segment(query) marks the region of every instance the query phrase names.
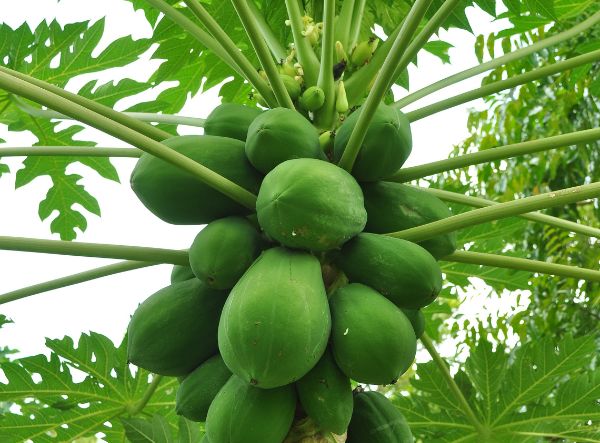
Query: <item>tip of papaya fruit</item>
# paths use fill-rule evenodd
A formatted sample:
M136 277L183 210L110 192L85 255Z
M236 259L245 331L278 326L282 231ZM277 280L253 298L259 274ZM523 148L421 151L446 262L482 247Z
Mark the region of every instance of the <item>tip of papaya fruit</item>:
M258 380L257 380L253 378L251 379L250 380L250 384L255 386L258 385Z

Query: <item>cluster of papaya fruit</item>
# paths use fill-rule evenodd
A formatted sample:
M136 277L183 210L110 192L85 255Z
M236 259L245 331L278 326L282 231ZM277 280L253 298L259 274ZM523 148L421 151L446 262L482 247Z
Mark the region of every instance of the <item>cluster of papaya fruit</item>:
M190 174L146 153L141 157L131 176L132 188L146 207L162 220L175 224L206 224L189 247L189 267L174 267L170 285L147 298L134 313L128 329L128 359L133 363L157 374L180 377L176 406L178 413L192 420L206 422L206 443L280 443L309 442L392 443L413 441L407 423L390 401L378 392L355 388L357 384L384 385L393 383L413 365L417 341L426 326L420 309L431 303L442 288L442 274L436 259L453 252L456 241L451 233L418 244L384 235L450 216L450 211L441 201L420 189L384 180L402 167L413 146L409 123L401 112L382 104L374 116L351 174L333 163L341 157L360 113L360 108L343 121L331 143L321 144L319 131L301 114L281 107L264 111L234 104L222 104L206 120L205 135L171 137L164 144L207 167L258 196L254 212L208 186Z

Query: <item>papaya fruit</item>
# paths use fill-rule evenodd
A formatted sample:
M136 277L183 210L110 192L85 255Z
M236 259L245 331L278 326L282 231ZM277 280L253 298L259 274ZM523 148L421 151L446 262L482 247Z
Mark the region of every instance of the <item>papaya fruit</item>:
M367 129L364 141L353 166L352 175L362 182L378 181L390 176L402 166L410 154L412 147L412 138L409 121L402 112L382 103L377 109ZM336 162L340 160L363 108L359 108L346 119L336 133L334 144L334 158Z
M194 278L196 278L190 266L175 265L173 266L170 279L171 283L176 283L182 281L188 280Z
M232 374L225 364L221 356L217 354L207 360L185 377L177 390L176 399L176 411L178 415L181 415L190 420L198 422L205 422L210 405L220 390L230 378Z
M266 111L254 120L248 131L248 136L245 146L245 152L251 164L257 169L265 174L284 161L296 158L311 158L324 159L324 155L320 146L318 131L307 119L297 112L286 108L275 108Z
M167 376L176 376L187 375L217 351L217 329L220 314L226 298L226 292L213 290L197 279L191 279L167 286L152 295L138 306L131 319L128 328L128 362L152 372Z
M399 410L381 393L373 391L357 393L354 397L354 411L349 427L346 443L413 443L414 441L411 431L406 420Z
M280 248L271 248L262 253L232 289L223 309L219 324L218 339L220 352L225 362L232 372L252 385L264 388L273 388L294 382L306 374L320 359L326 347L331 327L330 313L318 259L308 253Z
M296 395L292 384L273 389L261 389L248 384L245 380L233 375L218 393L209 408L206 423L206 432L211 443L281 443L290 429L293 421L296 405Z
M330 350L327 349L315 367L309 371L306 375L296 382L298 396L303 409L321 430L332 432L341 435L346 431L352 415L353 403L352 389L350 380L338 367Z
M368 217L365 231L375 233L389 233L411 228L442 219L452 215L446 204L437 197L417 188L399 183L381 181L372 183L366 183L362 185ZM456 232L440 235L417 243L427 250L437 259L441 258L452 253L456 250Z
M343 373L357 382L380 385L393 383L412 365L416 352L416 338L411 323L398 307L372 288L358 283L353 283L338 289L329 297L332 320L331 346L336 363Z
M299 98L301 92L301 88L300 84L296 81L294 77L284 74L280 74L280 77L290 97L293 101Z
M131 185L133 190L143 204L155 215L166 222L174 224L204 224L219 218L234 215L245 215L251 213L248 209L204 183L189 173L145 152L136 164L131 177ZM244 152L244 142L224 137L190 135L174 137L161 142L167 146L214 171L253 193L258 191L261 181L261 176L246 159Z
M195 276L206 283L209 287L217 289L231 289L242 275L250 266L259 255L262 249L262 238L260 234L248 220L242 217L228 217L210 222L195 238L189 250L189 258L191 267Z
M338 247L363 230L367 219L361 188L353 177L343 169L324 161L312 159L297 159L286 161L278 166L265 177L259 191L256 208L259 223L267 235L285 246L316 251L325 251Z
M223 103L216 107L207 117L204 124L204 134L208 135L232 138L242 141L246 140L248 129L253 120L260 115L263 111L257 108L247 106L234 103Z
M417 339L419 339L423 334L425 330L425 320L424 315L421 310L407 309L401 308L402 312L404 313L411 323Z
M442 284L441 269L433 256L419 245L402 239L371 233L361 233L344 245L337 259L337 263L351 282L358 282L372 287L388 298L400 308L419 309L433 302L441 290Z
M304 91L300 98L299 103L302 109L313 112L318 110L324 105L325 99L325 95L324 90L317 86L311 86Z

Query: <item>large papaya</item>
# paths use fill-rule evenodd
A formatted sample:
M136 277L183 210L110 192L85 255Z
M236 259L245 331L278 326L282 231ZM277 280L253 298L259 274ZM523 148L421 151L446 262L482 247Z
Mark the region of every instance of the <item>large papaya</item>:
M353 405L352 389L350 380L338 367L330 350L328 348L317 365L296 383L297 390L300 402L304 410L318 426L322 430L341 435L346 431L352 415Z
M413 443L414 439L406 420L399 410L381 393L373 391L357 393L354 398L354 411L349 427L346 443Z
M212 288L219 289L231 289L242 275L260 254L263 244L260 233L255 229L251 222L242 217L227 217L212 222L200 231L193 242L189 250L189 258L191 267L196 277L203 281Z
M331 346L336 363L345 375L359 382L378 385L394 383L411 365L416 353L416 338L411 323L398 307L372 288L364 285L355 283L343 287L335 291L330 297L330 304L332 319Z
M452 215L447 205L437 197L415 187L398 183L381 181L373 183L366 183L362 185L368 217L367 224L365 228L366 232L381 233L389 233L411 228L442 219ZM427 250L437 259L453 253L456 249L456 233L452 232L419 242L418 244Z
M232 215L242 215L249 214L250 210L202 182L191 174L150 154L145 153L141 156L132 173L131 180L132 188L140 200L151 212L164 221L174 224L204 224L216 219ZM261 176L246 159L244 152L244 142L226 137L188 135L174 137L166 140L162 143L232 181L251 192L256 193L260 187Z
M372 287L384 295L401 308L418 309L431 303L438 295L442 286L442 280L441 269L433 256L419 245L405 240L383 235L368 233L362 233L343 246L337 261L339 265L351 282L358 282Z
M215 108L207 117L204 124L204 134L231 138L245 141L247 136L248 129L250 125L263 111L258 108L232 103L223 103Z
M173 266L170 278L171 283L176 283L182 281L188 280L194 278L196 278L190 266L175 265Z
M264 388L273 388L291 383L299 379L315 366L326 348L331 326L330 314L319 262L317 258L307 253L279 248L275 248L264 251L233 288L224 307L219 324L219 350L225 362L232 372L253 385Z
M296 395L292 384L273 389L261 389L248 384L245 380L233 375L218 393L210 406L206 422L206 432L211 443L281 443L290 429L293 421L296 405Z
M377 109L367 129L365 138L354 164L351 174L361 181L377 181L390 176L402 166L410 154L412 147L412 138L409 121L402 112L382 103ZM337 132L334 142L334 157L337 162L342 156L363 108L359 108L345 120Z
M366 223L366 212L364 208L362 192L359 185L351 175L341 168L324 161L313 159L297 159L286 161L275 168L265 177L259 191L256 208L258 220L263 230L273 239L288 247L319 251L324 251L336 248L363 230Z
M220 314L226 298L226 292L213 290L197 279L191 279L170 285L160 290L141 303L131 318L128 328L128 361L140 367L155 373L167 376L179 376L188 374L217 351L217 329Z
M200 422L206 421L208 410L210 405L220 390L230 378L232 374L225 364L221 356L217 354L204 362L184 379L177 390L176 399L176 413L190 420Z
M246 154L251 164L260 171L266 174L279 164L287 160L298 158L312 158L325 159L319 141L319 135L317 129L304 117L298 112L285 108L275 108L266 111L254 120L250 126L245 147Z

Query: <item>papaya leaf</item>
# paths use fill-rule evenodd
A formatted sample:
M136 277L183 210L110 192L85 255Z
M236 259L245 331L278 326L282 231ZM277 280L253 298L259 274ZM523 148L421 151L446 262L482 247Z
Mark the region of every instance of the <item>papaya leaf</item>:
M140 400L150 384L148 372L139 369L133 374L127 362L126 349L126 339L118 348L106 337L96 333L82 334L77 344L69 337L59 340L48 339L46 343L51 352L49 357L38 355L1 363L0 367L8 381L0 386L0 401L12 401L19 411L5 414L0 429L0 441L25 441L30 439L37 442L73 441L78 438L99 435L107 441L125 441L125 429L118 417L129 417L129 412ZM143 410L144 414L160 414L168 421L175 420L173 409L177 379L166 378L161 381Z
M122 418L121 420L125 429L127 439L132 443L171 443L176 441L179 443L200 443L203 436L203 427L200 423L195 423L180 416L178 422L178 432L176 440L173 437L173 429L163 417L155 414L151 420L136 418Z

